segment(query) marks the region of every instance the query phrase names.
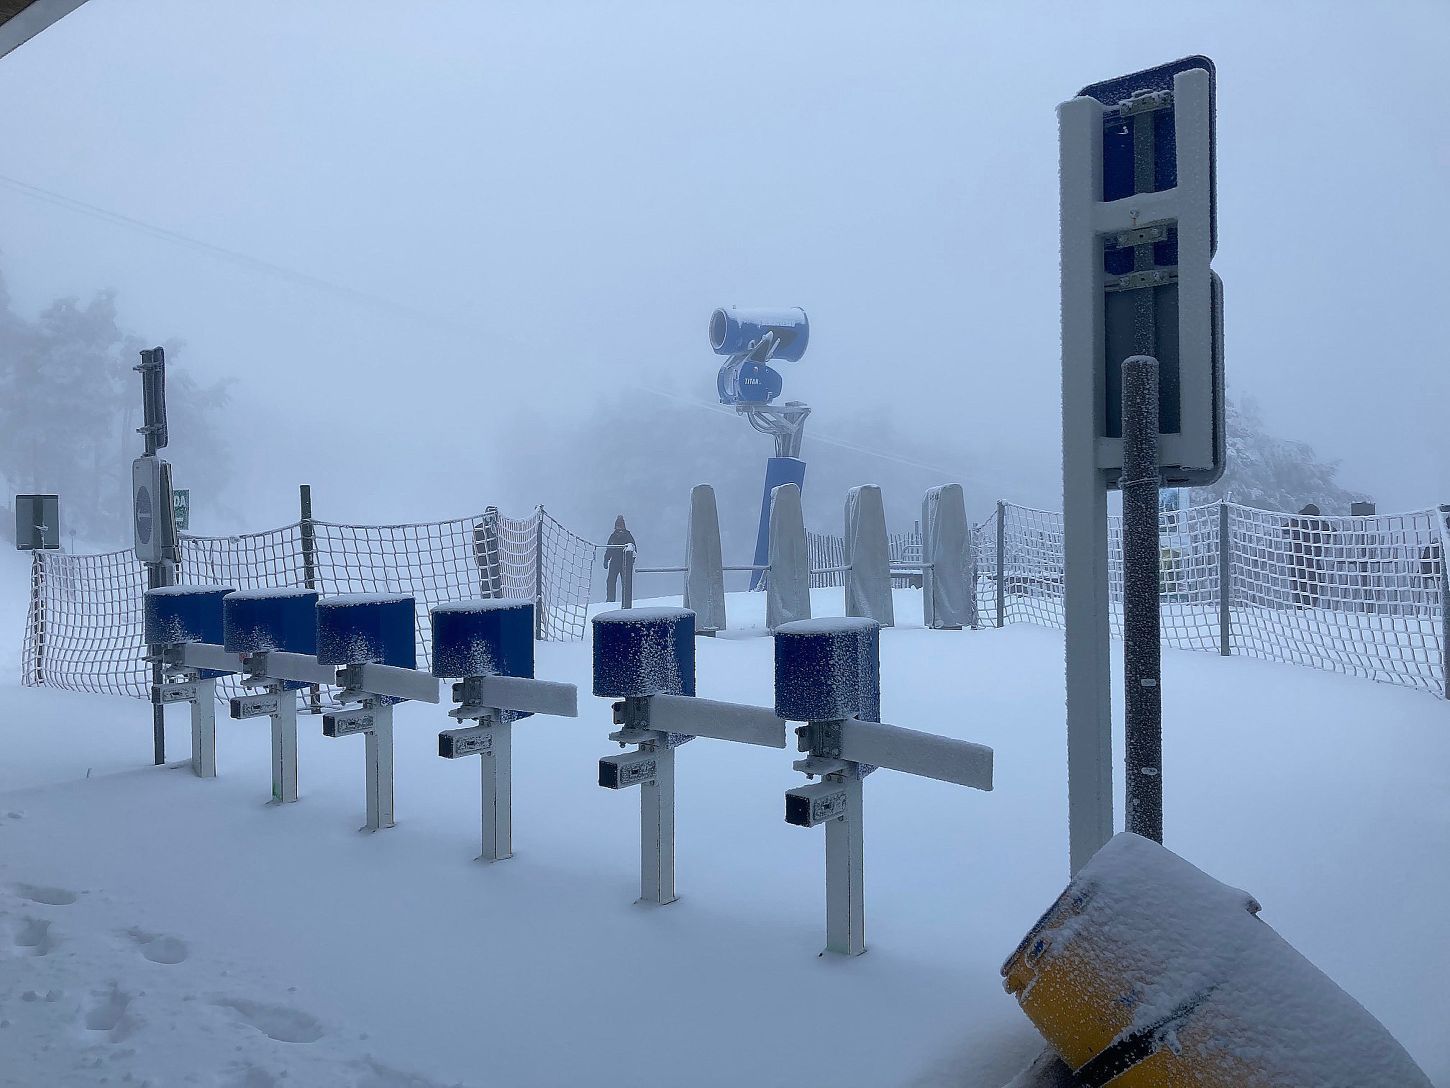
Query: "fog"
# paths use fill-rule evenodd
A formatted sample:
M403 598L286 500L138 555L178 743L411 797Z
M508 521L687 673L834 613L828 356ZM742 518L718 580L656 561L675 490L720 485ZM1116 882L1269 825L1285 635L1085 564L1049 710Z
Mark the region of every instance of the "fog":
M784 364L785 394L815 407L806 431L808 522L837 524L840 492L851 481L888 483L898 522L931 483L961 480L978 517L998 498L1055 509L1060 499L1056 104L1092 81L1200 51L1218 63L1219 272L1225 280L1229 389L1257 400L1269 426L1342 461L1341 480L1394 510L1450 501L1445 318L1450 123L1441 74L1450 10L1444 3L1161 5L424 3L93 0L0 63L0 261L18 311L115 287L123 325L149 342L185 341L172 362L205 382L235 379L223 434L236 465L225 495L194 494L193 532L239 532L295 519L297 483L313 484L319 518L383 523L546 504L580 533L602 540L614 511L651 521L687 505L685 465L720 486L727 537L751 535L768 440L718 412L705 323L716 305L803 305L812 320L812 345L800 364ZM188 450L172 447L179 487L186 483Z

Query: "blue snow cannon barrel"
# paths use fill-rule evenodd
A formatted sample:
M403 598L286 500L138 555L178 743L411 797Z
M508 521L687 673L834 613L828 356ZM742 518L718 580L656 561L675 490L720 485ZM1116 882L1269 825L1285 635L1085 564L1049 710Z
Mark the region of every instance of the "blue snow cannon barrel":
M166 646L188 643L222 644L224 635L223 598L234 591L234 587L212 584L172 586L150 589L144 593L144 638L147 645Z
M793 362L801 360L807 347L809 338L809 323L805 311L798 307L779 309L743 309L733 307L716 309L710 318L709 335L711 347L716 354L729 356L748 352L768 333L775 333L779 344L769 358Z
M320 664L338 666L367 663L377 663L411 669L416 667L415 620L415 602L412 596L393 594L356 594L325 597L318 600L316 607L316 657Z
M534 606L532 601L516 599L476 599L438 605L429 610L432 629L432 675L439 678L499 675L534 678Z
M315 656L317 644L316 606L319 598L317 591L298 588L268 588L233 592L223 599L224 649L234 653L255 653L273 650ZM302 682L286 681L281 683L285 690L295 690L308 686Z
M596 615L592 620L593 642L593 693L597 696L613 698L645 697L663 694L695 696L695 614L692 610L672 608L640 608L615 610Z
M880 721L879 624L873 619L848 617L801 620L781 624L775 631L775 691L777 716L788 720L806 722L839 720L851 717L869 721Z

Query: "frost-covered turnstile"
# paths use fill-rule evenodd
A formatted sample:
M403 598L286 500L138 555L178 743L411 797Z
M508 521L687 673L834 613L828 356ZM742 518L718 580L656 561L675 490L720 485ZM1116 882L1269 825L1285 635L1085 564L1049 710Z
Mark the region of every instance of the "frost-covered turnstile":
M784 719L808 723L797 729L800 750L808 754L793 767L822 781L786 792L786 822L798 826L826 825L826 951L852 955L864 953L863 831L862 778L879 766L984 790L992 789L993 751L990 747L880 723L879 624L863 617L795 621L781 626L775 633L776 713Z
M438 703L438 680L415 668L414 599L408 595L362 594L321 598L317 604L317 661L338 668L336 681L342 688L337 700L357 708L323 715L323 734L332 738L362 733L365 737L367 821L364 830L374 831L394 826L393 753L393 704L410 700Z
M512 857L511 788L512 723L535 714L577 717L577 689L575 685L534 680L534 604L528 600L481 599L438 605L431 610L433 676L440 678L463 678L451 687L455 706L448 714L460 722L473 721L475 725L439 732L439 756L450 759L478 755L481 763L482 833L482 860L495 861Z
M675 901L675 748L698 736L782 748L786 745L784 725L771 710L695 698L694 613L684 609L619 609L593 618L593 692L597 696L620 700L614 704L614 723L623 727L609 735L622 746L636 744L634 751L600 759L598 784L609 789L641 786L641 902L663 904Z
M246 695L230 698L229 715L236 720L264 717L270 718L272 799L277 803L289 803L298 800L297 729L297 690L311 684L335 684L337 670L316 661L317 633L316 607L319 596L314 590L282 588L232 592L223 599L224 649L240 656L242 671L241 684L250 690Z
M217 678L240 671L239 657L226 651L223 645L223 598L234 591L229 585L179 585L146 590L144 604L144 635L147 645L159 647L160 680L151 686L151 701L158 706L176 703L190 703L192 752L191 766L198 778L216 777L215 683Z

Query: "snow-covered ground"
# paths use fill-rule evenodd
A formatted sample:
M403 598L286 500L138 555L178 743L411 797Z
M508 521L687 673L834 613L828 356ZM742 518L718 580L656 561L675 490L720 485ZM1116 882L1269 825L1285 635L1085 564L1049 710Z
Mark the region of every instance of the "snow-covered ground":
M1028 626L960 633L922 631L917 593L900 592L901 628L883 634L883 714L890 722L985 742L996 749L996 791L986 794L881 770L866 782L868 954L854 961L823 956L823 833L784 824L782 791L801 782L786 753L699 739L679 752L679 902L663 908L638 907L638 798L597 788L596 759L612 751L608 703L588 696L588 644L539 646L538 675L581 685L581 718L525 720L515 731L515 859L490 866L478 863L478 770L435 756L443 709L409 704L397 711L397 828L363 835L362 739L324 739L317 718L301 719L301 802L270 807L266 721L219 721L219 778L202 782L181 767L150 768L149 706L113 698L0 685L0 1085L114 1084L422 1088L434 1085L931 1085L1000 1088L1039 1050L1038 1036L1001 985L998 967L1066 881L1061 633ZM1172 650L1164 654L1167 844L1209 873L1258 897L1265 919L1389 1026L1437 1083L1450 1088L1445 979L1449 977L1450 709L1430 696L1291 666ZM698 641L700 695L769 704L772 643L756 628ZM0 652L16 661L25 572L12 555L0 568ZM185 709L174 708L167 738L173 759L187 756ZM759 597L731 597L732 623L748 623ZM838 589L817 593L821 613L840 609Z

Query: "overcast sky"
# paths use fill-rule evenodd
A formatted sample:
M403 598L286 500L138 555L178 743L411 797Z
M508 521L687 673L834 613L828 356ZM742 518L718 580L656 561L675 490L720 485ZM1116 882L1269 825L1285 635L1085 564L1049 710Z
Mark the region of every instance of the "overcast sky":
M239 263L19 191L0 179L0 260L20 309L116 286L124 324L150 340L185 339L183 365L202 379L236 378L236 441L255 487L241 528L290 517L294 483L310 478L330 500L320 515L376 521L530 505L527 448L491 441L490 418L617 410L622 427L647 422L653 388L710 403L716 367L704 333L715 305L804 305L813 320L811 350L786 373L786 394L815 404L805 456L830 457L813 432L873 444L850 426L861 407L888 404L898 425L940 445L943 461L978 498L1058 503L1059 356L1055 105L1086 83L1192 53L1208 53L1218 66L1219 272L1226 282L1229 389L1258 400L1271 427L1343 460L1342 483L1377 496L1382 510L1450 502L1446 195L1450 193L1450 119L1443 73L1450 3L1070 4L473 2L353 0L93 0L0 63L0 176L240 253L301 277Z

